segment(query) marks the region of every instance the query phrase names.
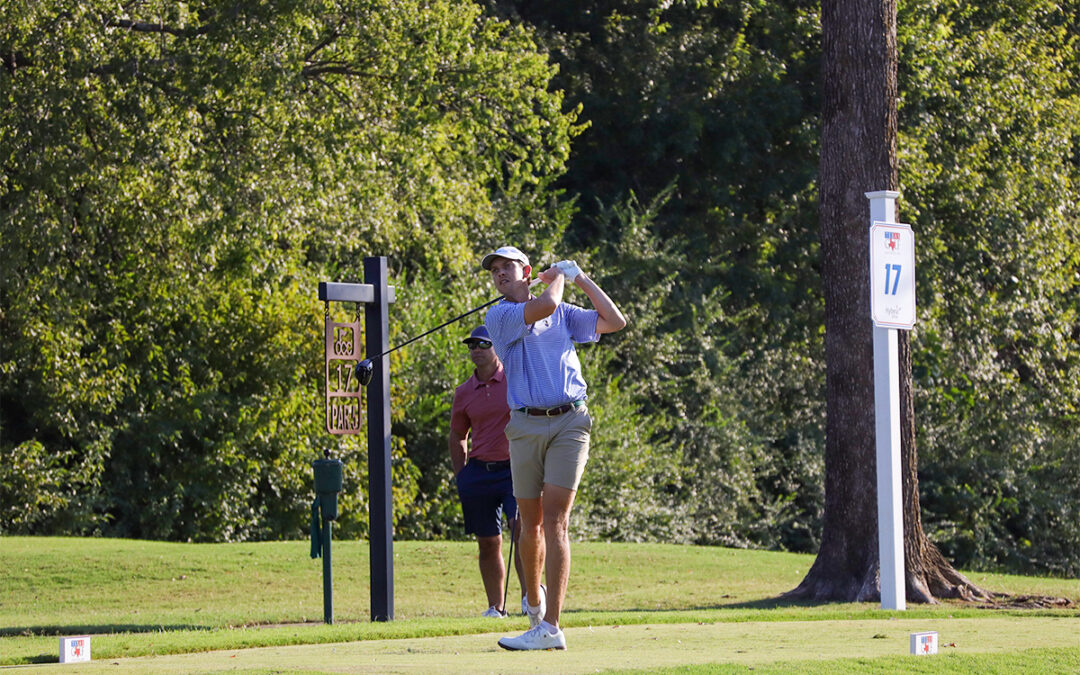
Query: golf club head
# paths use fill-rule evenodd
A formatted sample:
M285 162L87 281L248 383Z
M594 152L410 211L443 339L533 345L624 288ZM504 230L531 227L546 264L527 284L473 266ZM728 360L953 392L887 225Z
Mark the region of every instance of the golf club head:
M355 365L354 373L361 385L366 387L371 381L373 374L373 363L368 359L364 359Z

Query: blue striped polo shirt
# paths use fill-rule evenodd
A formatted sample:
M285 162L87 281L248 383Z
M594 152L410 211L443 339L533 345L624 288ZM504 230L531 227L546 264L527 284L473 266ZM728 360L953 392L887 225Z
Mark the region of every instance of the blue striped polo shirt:
M507 382L507 401L511 409L526 407L551 407L586 398L587 385L584 380L574 343L596 342L599 338L596 328L598 313L594 310L588 310L566 303L560 303L551 316L531 324L524 322L524 303L516 303L505 299L491 307L484 319L497 354L503 364Z

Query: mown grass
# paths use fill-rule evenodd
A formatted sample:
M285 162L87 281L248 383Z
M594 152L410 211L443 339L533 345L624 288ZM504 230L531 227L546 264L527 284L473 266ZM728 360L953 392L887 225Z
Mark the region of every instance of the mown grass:
M983 654L941 654L931 659L913 659L908 656L791 661L753 666L753 672L766 675L796 673L803 675L834 675L838 673L854 673L892 675L896 673L923 673L968 675L972 673L1012 675L1021 674L1080 673L1080 649L1051 648L1047 649L1036 648L1009 653ZM748 667L743 664L708 664L641 670L623 670L620 675L728 675L732 673L746 674Z
M484 608L474 544L467 542L395 542L395 622L370 623L367 542L333 542L335 625L323 625L322 561L310 559L307 541L240 544L190 544L100 539L7 537L0 540L0 666L56 661L58 635L95 634L95 659L255 647L473 634L492 631L492 622L476 618ZM874 604L805 605L782 602L777 596L797 585L814 559L809 555L656 544L575 543L572 579L562 623L566 626L871 619L894 617L1080 616L1076 610L989 610L951 603L934 606L913 606L903 613L883 611ZM1065 597L1080 603L1080 580L1054 579L970 573L972 581L990 590L1014 594Z

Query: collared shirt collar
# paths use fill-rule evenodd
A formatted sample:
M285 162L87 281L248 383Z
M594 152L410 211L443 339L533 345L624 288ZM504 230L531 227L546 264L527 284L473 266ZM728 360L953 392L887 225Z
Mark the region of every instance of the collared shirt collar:
M471 378L474 390L485 386L503 381L505 378L503 366L500 364L490 379L486 381L480 381L477 376L477 372L475 368Z

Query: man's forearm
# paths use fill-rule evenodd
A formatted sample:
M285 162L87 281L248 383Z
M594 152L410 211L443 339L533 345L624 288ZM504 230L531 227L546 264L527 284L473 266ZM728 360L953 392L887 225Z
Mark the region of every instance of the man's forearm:
M547 269L540 277L541 281L545 281L548 285L540 295L528 301L525 306L523 315L526 324L531 324L551 316L562 301L565 283L565 277L561 272L555 273Z
M465 465L467 457L467 446L465 437L459 435L451 432L448 443L450 456L455 477Z
M626 319L618 308L606 293L592 280L584 273L579 273L574 282L589 298L598 314L597 333L611 333L622 329L626 324Z

